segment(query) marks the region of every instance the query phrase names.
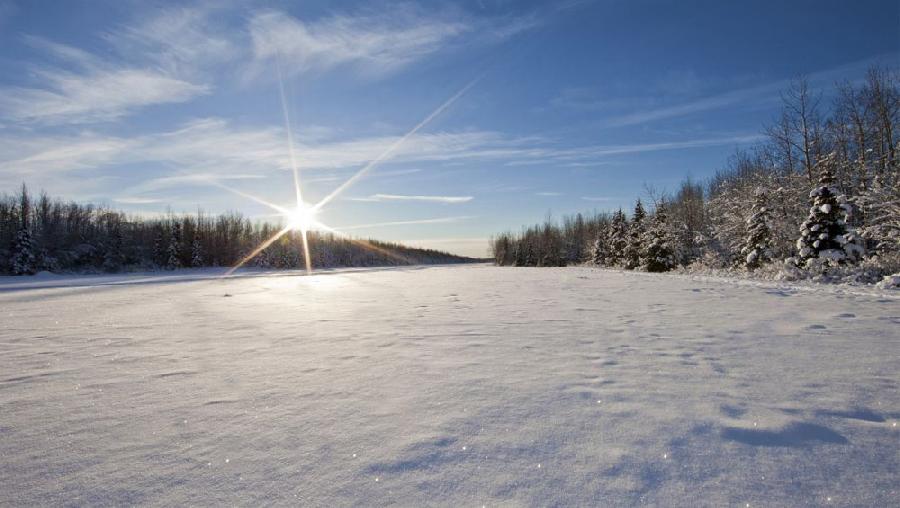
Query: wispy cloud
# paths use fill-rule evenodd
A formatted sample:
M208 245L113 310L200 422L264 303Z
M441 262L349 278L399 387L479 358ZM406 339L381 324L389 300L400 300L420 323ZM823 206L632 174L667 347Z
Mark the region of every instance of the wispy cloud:
M238 180L258 180L264 178L264 175L252 174L229 174L225 175L217 173L194 173L192 174L180 174L149 179L135 186L128 188L126 192L135 193L151 192L174 187L181 187L187 185L208 185L215 182Z
M596 202L606 202L611 201L616 198L608 197L598 197L588 196L584 196L580 198L585 201Z
M553 197L562 196L562 192L535 192L534 194L538 196L549 197Z
M152 71L136 69L126 69L95 71L81 74L54 69L39 71L46 88L22 88L8 87L0 90L0 115L13 121L42 123L54 125L59 124L88 123L115 120L139 108L151 105L186 101L195 96L207 93L208 88L165 76Z
M761 101L773 102L780 100L777 91L787 84L786 81L754 87L736 90L676 105L635 112L607 119L605 123L609 126L620 127L647 123L653 121L688 115L752 101L757 104Z
M371 202L394 201L411 201L432 202L450 204L464 203L472 200L474 196L439 196L417 195L376 194L362 198L348 198L349 200Z
M684 117L700 113L732 107L760 107L779 102L781 97L780 93L789 87L792 78L771 80L754 86L745 86L696 98L706 82L719 81L713 78L702 78L691 71L669 71L658 84L648 90L645 96L621 96L621 90L614 90L611 95L601 95L598 90L588 87L568 87L561 90L559 94L550 101L551 105L570 109L587 111L620 110L626 106L631 112L623 114L607 116L603 123L606 127L620 127L640 125L662 120ZM896 60L897 53L868 58L812 73L805 76L814 88L829 89L835 81L851 76L859 76L866 67ZM674 104L660 105L657 100L660 94L682 96L694 93L695 98Z
M474 19L458 13L437 13L401 4L392 7L389 14L370 11L350 14L337 14L311 21L299 19L277 10L269 10L255 14L250 20L248 30L251 37L254 61L247 74L251 77L259 74L265 66L277 62L287 74L313 74L326 72L338 68L348 68L368 77L382 77L454 45L494 43L508 39L539 24L538 18L530 15L512 18L492 19Z
M392 71L435 52L451 39L471 29L462 22L432 19L408 10L399 15L355 16L336 15L313 22L304 21L278 11L270 11L258 14L251 19L249 27L256 62L280 61L286 71L293 74L327 71L339 66L351 66L365 73L377 75Z
M162 202L164 200L152 198L132 197L119 197L112 200L122 204L133 204L137 205L144 204L154 204Z
M597 157L611 155L641 153L672 150L677 150L708 147L728 145L736 145L757 142L765 137L760 134L743 135L696 139L683 141L636 144L602 146L574 151L573 155L582 157L593 156Z
M173 75L196 79L205 79L204 72L223 63L238 61L249 57L250 53L244 40L243 30L235 30L216 20L221 9L212 3L201 3L190 7L178 6L160 8L141 13L139 18L133 22L116 28L103 35L105 39L115 51L127 59L137 59Z
M342 231L387 227L410 225L432 224L443 223L452 223L477 218L474 216L453 216L449 217L445 217L425 219L402 221L385 222L357 225L337 227L335 229Z
M460 255L482 258L491 257L489 238L485 237L461 237L459 238L403 239L399 243L413 247L441 250L456 253Z
M32 69L36 78L34 87L0 87L0 117L11 121L52 125L89 123L115 120L143 107L159 104L182 102L209 92L209 87L188 82L155 69L136 67L107 61L80 49L35 37L26 37L25 41L61 63L57 66L46 64Z
M223 119L210 118L191 121L172 131L127 138L88 133L71 136L7 136L0 140L0 176L90 170L138 163L154 165L172 173L153 180L156 188L193 182L202 183L203 179L187 179L186 175L207 175L211 178L261 177L289 169L290 162L282 128L271 126L235 126ZM491 131L443 132L413 135L394 153L390 161L397 164L490 161L507 164L526 163L553 167L604 164L603 159L610 156L750 143L760 139L760 135L743 135L641 144L586 146L564 146L552 139L514 137ZM302 170L345 170L362 167L398 140L400 136L376 136L343 141L314 143L296 142L296 152L301 155L299 164ZM393 171L410 172L419 170L399 167ZM392 170L386 170L381 174L390 175Z
M100 168L119 163L123 154L135 145L135 141L89 133L74 136L56 136L0 137L0 175L9 174L20 176L43 172L56 173L79 170L88 170Z

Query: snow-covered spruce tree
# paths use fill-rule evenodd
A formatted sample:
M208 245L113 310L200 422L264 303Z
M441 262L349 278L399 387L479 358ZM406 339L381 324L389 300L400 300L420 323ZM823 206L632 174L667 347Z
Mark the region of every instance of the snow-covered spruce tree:
M12 249L11 270L14 275L30 275L35 273L36 269L36 259L34 253L34 247L30 230L26 227L21 227L17 233Z
M181 226L177 220L174 220L172 225L169 244L167 250L166 268L173 270L181 267L182 265L180 258Z
M660 205L654 213L649 227L644 234L642 244L646 246L643 255L643 267L649 272L663 272L671 270L677 266L676 254L677 246L677 237L671 225L664 205Z
M755 193L755 200L750 216L747 220L747 236L741 253L744 257L742 262L747 268L752 270L767 262L772 260L772 243L770 225L771 219L764 190L760 186Z
M646 213L639 198L636 203L632 219L628 231L627 242L624 254L624 266L628 269L636 269L642 265L645 248L644 242L645 238L645 227L644 222L646 217Z
M623 263L628 243L628 223L623 211L620 209L614 213L606 235L605 241L604 258L601 263L606 266L617 266Z
M203 266L203 256L202 245L200 239L199 233L195 232L192 242L191 247L191 267L199 267Z
M591 262L596 266L603 266L607 257L606 250L606 244L605 240L601 235L596 238L592 246L591 251Z
M857 261L863 253L860 237L847 227L847 220L851 212L851 207L846 201L845 197L833 186L834 178L831 167L834 159L834 153L820 160L821 173L818 186L811 191L809 195L813 202L807 218L802 224L800 229L801 235L797 242L798 256L796 264L803 268L811 268L815 265L834 265Z

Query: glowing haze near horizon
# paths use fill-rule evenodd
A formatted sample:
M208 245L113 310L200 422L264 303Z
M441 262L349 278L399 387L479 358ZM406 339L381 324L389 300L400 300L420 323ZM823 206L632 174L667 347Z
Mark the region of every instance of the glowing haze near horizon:
M489 0L440 4L405 2L216 2L181 4L106 1L66 2L0 0L0 191L12 191L23 182L62 198L105 203L135 213L240 211L252 218L277 220L267 202L293 211L297 198L291 159L301 178L303 203L324 203L314 220L351 234L482 256L489 234L565 213L629 207L646 182L671 190L686 174L702 179L721 167L731 152L758 142L762 126L776 115L780 92L791 78L803 73L828 96L835 81L860 78L870 64L898 65L897 2L887 1L835 2L660 2L630 1L510 2Z

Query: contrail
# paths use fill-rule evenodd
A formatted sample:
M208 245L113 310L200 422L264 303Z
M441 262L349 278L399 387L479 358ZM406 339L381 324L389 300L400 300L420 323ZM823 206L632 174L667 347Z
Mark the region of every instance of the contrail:
M376 166L387 158L400 146L412 136L442 113L461 97L483 77L483 74L476 77L442 104L424 119L399 139L392 144L378 156L367 164L343 184L337 188L318 203L313 208L318 210L356 182Z

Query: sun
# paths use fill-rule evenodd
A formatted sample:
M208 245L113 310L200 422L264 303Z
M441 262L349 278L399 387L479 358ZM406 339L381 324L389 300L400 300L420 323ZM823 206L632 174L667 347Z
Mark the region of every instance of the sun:
M371 250L375 250L389 255L393 254L368 242L355 239L318 221L315 216L323 207L381 163L389 158L400 146L448 108L480 80L481 76L476 77L405 134L391 144L376 157L368 162L347 180L323 199L313 205L309 205L303 200L300 178L300 171L295 157L293 136L288 108L284 90L283 80L279 71L279 89L286 130L290 160L297 206L292 209L283 207L237 189L232 188L220 182L210 181L213 185L272 208L286 219L287 225L259 245L226 272L224 276L229 276L286 234L292 231L300 232L307 274L313 273L307 232L313 229L338 235Z
M315 218L317 213L317 209L305 204L300 204L287 215L289 228L295 231L307 231L313 228L317 222Z

